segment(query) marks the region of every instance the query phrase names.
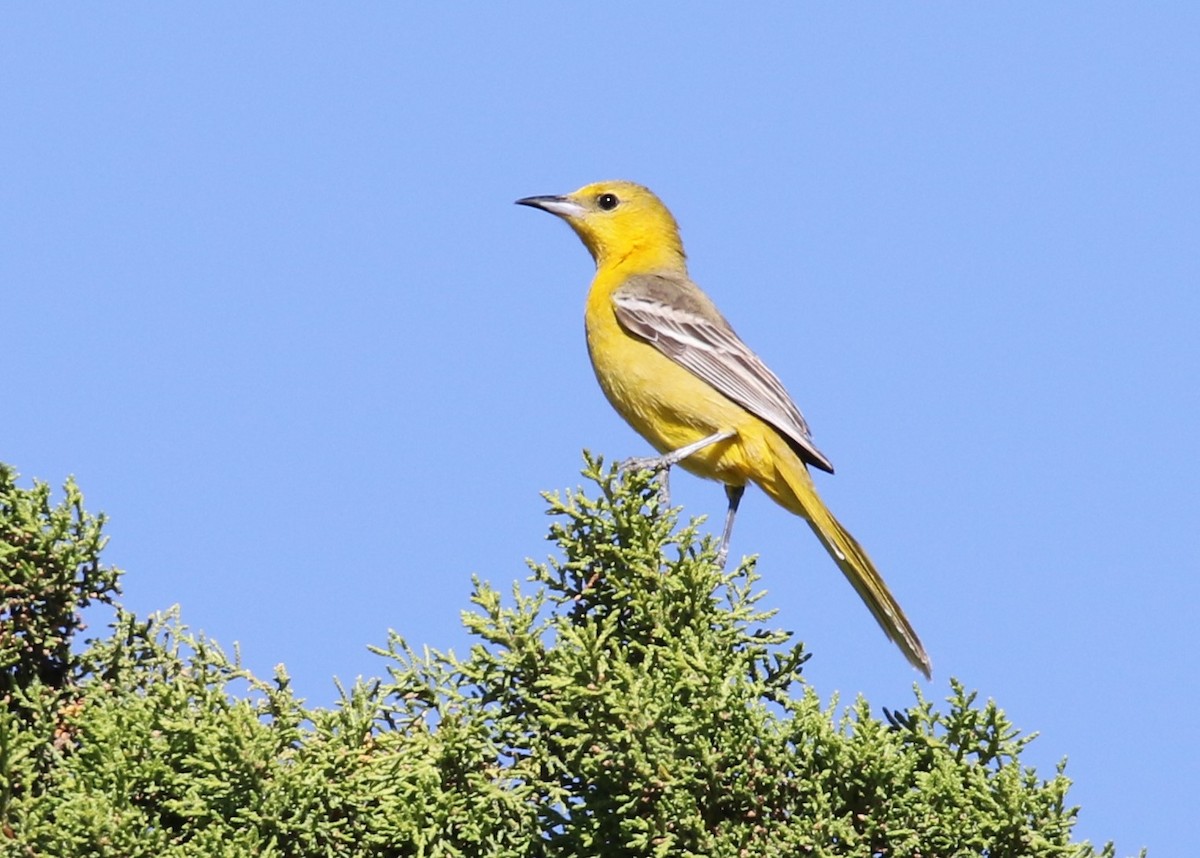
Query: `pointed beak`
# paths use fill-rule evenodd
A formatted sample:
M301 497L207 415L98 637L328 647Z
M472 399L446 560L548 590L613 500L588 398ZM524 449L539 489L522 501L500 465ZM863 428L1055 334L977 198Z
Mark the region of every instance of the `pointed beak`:
M581 215L584 211L583 207L568 197L550 195L528 197L516 200L516 204L540 209L563 218L569 219Z

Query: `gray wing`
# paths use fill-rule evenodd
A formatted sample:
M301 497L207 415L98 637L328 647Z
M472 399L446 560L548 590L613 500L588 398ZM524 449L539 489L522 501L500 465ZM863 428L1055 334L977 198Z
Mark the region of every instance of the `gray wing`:
M742 341L708 298L686 277L668 274L634 276L613 293L613 302L618 322L632 334L648 342L665 355L711 385L720 392L781 432L803 460L825 471L834 472L831 463L813 444L807 423L777 377Z

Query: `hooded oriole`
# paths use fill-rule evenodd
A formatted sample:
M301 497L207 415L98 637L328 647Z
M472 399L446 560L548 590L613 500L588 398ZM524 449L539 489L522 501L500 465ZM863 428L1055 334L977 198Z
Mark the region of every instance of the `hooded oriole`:
M747 482L755 483L780 505L805 519L890 638L928 679L932 664L914 630L864 550L830 513L816 492L807 465L833 473L831 462L814 446L808 425L779 380L737 335L712 302L689 278L677 223L665 205L647 188L624 180L591 184L567 195L526 197L516 202L558 215L573 228L595 259L596 271L586 302L585 322L588 350L599 384L615 409L664 456L656 462L662 468L675 463L700 476L723 482L730 502L721 550L724 556L737 507Z

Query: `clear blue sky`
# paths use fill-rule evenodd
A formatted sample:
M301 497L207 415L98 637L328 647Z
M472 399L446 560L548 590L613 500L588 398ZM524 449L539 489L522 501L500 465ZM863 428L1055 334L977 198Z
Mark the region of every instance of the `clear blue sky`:
M581 447L619 457L649 452L595 388L582 339L582 303L592 263L565 226L511 201L619 176L653 186L680 219L694 277L790 388L839 474L817 477L825 500L874 555L928 646L936 672L925 693L943 698L951 675L997 700L1022 729L1041 731L1029 757L1046 775L1067 755L1084 836L1166 856L1193 851L1197 752L1200 484L1200 7L1193 3L774 5L746 10L671 4L432 6L219 4L7 5L0 17L0 323L5 384L0 454L29 480L78 476L91 509L111 515L109 560L125 569L125 604L141 614L180 603L187 623L240 650L257 672L284 661L311 703L333 701L332 676L378 675L384 665L365 649L394 627L416 645L466 649L459 620L474 572L505 590L548 550L539 490L577 484ZM802 524L751 490L742 507L733 553L759 553L768 602L815 653L806 674L820 692L903 707L915 678ZM679 476L675 499L718 523L725 501L719 486Z

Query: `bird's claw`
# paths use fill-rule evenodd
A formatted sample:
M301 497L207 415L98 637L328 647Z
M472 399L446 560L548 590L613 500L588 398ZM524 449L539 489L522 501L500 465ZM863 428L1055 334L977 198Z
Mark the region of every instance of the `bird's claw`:
M645 470L653 473L658 484L658 493L659 503L662 508L670 508L670 496L669 479L671 464L665 457L632 457L621 462L618 467L622 471L638 471Z
M656 473L670 466L664 462L664 457L631 457L620 462L618 466L619 470L624 471L646 470Z

